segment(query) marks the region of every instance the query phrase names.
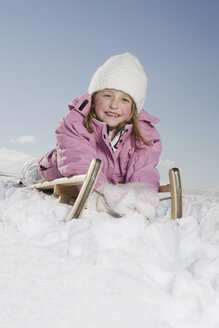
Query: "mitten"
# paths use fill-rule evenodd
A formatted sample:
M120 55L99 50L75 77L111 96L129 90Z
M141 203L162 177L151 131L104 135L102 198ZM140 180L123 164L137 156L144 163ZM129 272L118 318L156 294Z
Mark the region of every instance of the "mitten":
M122 216L130 214L136 212L136 211L142 214L147 218L153 217L155 213L155 208L157 204L158 200L158 196L156 192L152 190L145 185L136 183L132 183L121 185L116 185L105 183L107 184L102 185L93 192L90 198L88 203L87 208L95 210L100 212L103 211L115 216Z
M129 184L126 186L134 190L135 194L136 204L135 202L135 207L138 212L142 214L146 217L148 218L152 218L155 214L155 210L159 200L158 193L148 187L147 185L143 184L131 183L133 184Z
M38 158L31 158L25 162L22 168L20 176L20 181L21 181L23 185L27 186L38 183L39 182L45 181L45 180L39 173L37 168L37 164L39 160Z

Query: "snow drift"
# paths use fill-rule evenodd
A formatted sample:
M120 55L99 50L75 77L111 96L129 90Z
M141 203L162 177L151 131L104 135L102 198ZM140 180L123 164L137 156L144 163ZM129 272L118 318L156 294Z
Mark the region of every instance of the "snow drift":
M30 187L22 188L15 177L1 176L0 181L0 296L0 326L6 328L22 328L26 327L37 328L66 328L70 327L109 328L113 327L140 328L144 327L157 328L215 328L219 326L219 194L195 193L184 193L184 218L171 222L169 201L159 202L154 218L148 224L142 215L137 213L118 218L114 218L107 214L89 210L85 210L82 218L65 224L65 218L70 208L66 205L58 204L55 198L39 192Z

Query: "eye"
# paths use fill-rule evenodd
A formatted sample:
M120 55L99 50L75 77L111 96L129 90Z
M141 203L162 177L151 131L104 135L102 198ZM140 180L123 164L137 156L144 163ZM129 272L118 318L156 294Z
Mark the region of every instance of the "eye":
M103 96L107 98L110 97L111 97L111 95L107 93L103 94Z
M127 98L125 97L121 99L124 100L122 101L129 103L130 103L130 100Z

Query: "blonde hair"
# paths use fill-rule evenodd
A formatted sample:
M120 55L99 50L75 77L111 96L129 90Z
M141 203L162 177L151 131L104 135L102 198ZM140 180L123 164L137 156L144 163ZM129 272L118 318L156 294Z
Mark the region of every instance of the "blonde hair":
M141 134L138 124L137 113L137 108L135 103L132 99L131 114L131 116L129 120L124 122L122 122L116 127L115 131L115 135L119 133L125 126L127 124L132 124L132 133L131 133L134 140L135 146L137 150L140 148L141 143L142 143L148 146L151 146L151 142L147 141ZM93 133L92 120L92 118L98 119L95 112L95 99L98 92L95 92L92 96L91 107L89 112L87 116L85 116L83 124L89 133Z

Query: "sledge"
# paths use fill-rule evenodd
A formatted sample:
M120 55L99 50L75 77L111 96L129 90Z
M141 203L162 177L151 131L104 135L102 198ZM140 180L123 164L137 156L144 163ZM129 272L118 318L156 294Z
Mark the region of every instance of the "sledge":
M102 163L100 159L93 159L88 170L87 174L80 175L74 176L67 178L66 177L55 179L51 181L46 181L36 184L35 186L38 190L47 191L52 191L56 195L58 195L58 203L68 203L72 198L76 198L76 199L66 219L66 223L67 222L74 218L80 218L94 187L98 177L101 169ZM160 200L171 199L171 219L181 218L183 214L182 211L182 191L180 173L178 168L173 168L169 170L169 184L165 185L159 187L159 193L169 193L171 196L162 198ZM81 186L80 192L78 186Z
M87 174L80 175L74 176L68 178L66 177L55 179L51 181L46 181L39 183L33 186L39 190L45 191L52 190L55 195L59 195L58 199L58 203L69 203L70 199L75 198L76 199L66 219L66 223L67 222L74 218L80 218L89 198L89 197L92 192L97 179L99 175L101 169L102 163L100 159L93 159L88 170ZM79 192L78 186L82 186Z

